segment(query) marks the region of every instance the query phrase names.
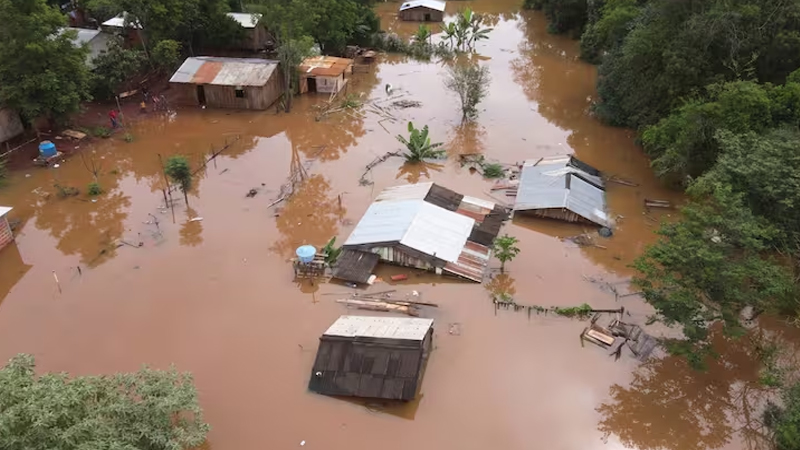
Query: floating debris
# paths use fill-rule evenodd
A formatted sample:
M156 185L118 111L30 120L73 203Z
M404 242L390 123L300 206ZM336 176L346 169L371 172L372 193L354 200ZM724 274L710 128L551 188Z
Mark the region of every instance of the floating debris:
M659 200L645 199L644 204L646 208L658 208L671 209L673 208L672 204L668 201L664 200Z
M412 107L416 108L422 106L422 103L418 101L410 100L398 100L391 103L392 106L403 109L408 108L412 108Z

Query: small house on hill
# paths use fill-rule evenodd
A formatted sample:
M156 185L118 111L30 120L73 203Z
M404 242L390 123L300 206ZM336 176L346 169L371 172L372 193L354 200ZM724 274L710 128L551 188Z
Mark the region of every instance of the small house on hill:
M346 82L346 75L352 73L354 60L329 56L316 56L305 59L299 67L300 81L300 93L312 92L327 93L337 93L343 88Z
M270 39L265 27L259 23L261 15L253 13L227 13L227 16L237 22L245 31L246 36L241 46L246 49L257 51L265 48Z
M98 30L94 30L78 28L65 28L64 30L76 31L77 35L73 42L76 47L86 44L89 50L86 60L86 64L90 69L94 68L94 59L108 50L114 38L114 35Z
M571 155L561 156L525 161L521 172L518 190L513 210L520 213L572 222L594 224L606 227L610 225L607 210L605 184L599 171Z
M7 214L13 209L10 207L6 207L0 206L0 251L6 246L11 243L14 239L12 231L7 219Z
M283 93L283 79L280 75L277 61L251 58L189 57L170 78L170 84L176 93L176 101L183 104L198 105L206 105L210 107L264 110L274 103Z
M17 136L23 133L24 129L22 122L19 115L16 111L6 108L0 107L0 143L4 142Z
M443 20L446 2L437 0L412 0L401 3L398 14L401 20L408 21L441 22Z
M125 12L119 14L119 15L107 20L100 25L100 29L104 32L109 34L121 36L124 40L126 45L131 47L141 44L141 37L139 31L143 28L138 21L132 22L129 20L129 14ZM129 24L126 24L126 20L128 20Z
M420 183L387 188L381 192L365 213L343 245L341 255L332 271L333 278L360 283L366 283L379 261L455 276L482 283L491 255L491 247L509 213L504 208L484 200L462 195L433 183Z
M420 387L426 362L432 349L433 319L354 316L340 316L320 338L319 346L309 382L309 390L326 395L372 398L408 401L415 398Z

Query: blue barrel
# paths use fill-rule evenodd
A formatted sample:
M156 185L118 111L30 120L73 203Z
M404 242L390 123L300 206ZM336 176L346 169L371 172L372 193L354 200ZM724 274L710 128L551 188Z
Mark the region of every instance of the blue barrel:
M57 152L55 144L50 141L42 141L39 145L40 156L45 158L49 158L55 156Z
M304 245L297 248L296 253L301 263L309 263L313 261L316 253L316 247L309 245Z

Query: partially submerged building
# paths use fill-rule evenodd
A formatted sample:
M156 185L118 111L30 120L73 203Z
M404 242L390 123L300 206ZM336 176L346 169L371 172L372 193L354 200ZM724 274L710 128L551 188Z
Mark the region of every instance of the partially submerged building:
M420 387L426 362L432 348L433 332L433 319L357 316L340 316L320 338L319 346L309 382L309 390L325 395L361 397L408 401L415 398Z
M13 209L10 207L0 206L0 251L14 240L13 234L9 223L7 219L7 214Z
M337 93L342 89L347 81L346 76L352 73L354 60L350 59L328 56L316 56L305 59L299 67L300 83L300 93L312 92L327 93Z
M401 3L398 14L401 20L408 21L439 22L443 21L446 4L444 1L434 0L412 0Z
M332 272L334 278L360 283L365 283L379 261L455 276L482 283L491 255L491 247L509 213L504 208L488 201L463 195L433 183L420 183L391 187L383 190L370 206L342 247L343 251Z
M99 30L95 30L78 28L65 28L64 30L76 31L76 38L72 41L77 48L85 44L89 50L86 60L86 64L90 69L94 69L94 60L99 56L108 50L115 38L114 35Z
M0 143L7 141L23 133L24 129L22 122L18 113L11 109L0 107Z
M599 171L571 155L565 155L526 161L523 165L516 198L513 210L518 213L579 223L595 224L606 227L610 225L607 210L605 183Z
M277 61L254 58L189 57L170 79L171 88L176 92L176 102L184 104L209 106L210 107L265 110L283 94L283 78L279 73Z
M245 31L245 38L241 45L243 48L256 51L264 49L270 40L270 38L265 27L260 23L261 15L256 13L232 13L227 13L227 16L237 22Z

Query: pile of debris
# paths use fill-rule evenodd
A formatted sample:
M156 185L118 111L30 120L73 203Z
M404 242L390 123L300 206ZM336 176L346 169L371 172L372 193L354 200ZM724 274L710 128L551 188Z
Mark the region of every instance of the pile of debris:
M622 322L622 313L620 312L609 321L607 316L595 314L591 320L590 325L581 332L580 337L582 347L584 342L590 342L602 348L610 350L610 354L619 359L624 346L628 347L634 357L642 361L647 360L658 345L658 341L652 336L647 333L638 325Z
M358 309L385 312L396 312L416 317L420 315L421 307L431 307L438 308L438 304L421 301L420 294L416 291L409 292L401 299L394 297L396 290L389 290L375 293L352 293L349 298L338 299L337 302Z

